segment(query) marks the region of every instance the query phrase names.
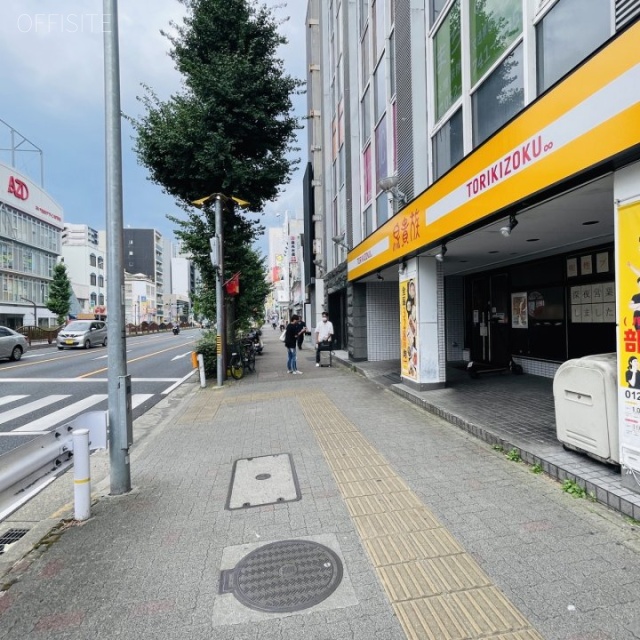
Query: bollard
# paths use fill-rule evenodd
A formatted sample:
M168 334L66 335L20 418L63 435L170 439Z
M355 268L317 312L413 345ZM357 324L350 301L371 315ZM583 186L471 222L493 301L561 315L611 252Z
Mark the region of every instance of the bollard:
M75 520L82 521L86 520L90 517L91 507L90 461L89 440L89 429L75 429L72 434L73 438L74 466L74 500L75 504L74 515Z
M200 385L203 389L206 385L206 381L204 365L204 358L203 354L198 354L197 359L199 365Z
M197 352L193 351L192 353L191 351L191 359L192 367L193 369L197 369L199 365L198 364L198 360L197 356L198 356Z

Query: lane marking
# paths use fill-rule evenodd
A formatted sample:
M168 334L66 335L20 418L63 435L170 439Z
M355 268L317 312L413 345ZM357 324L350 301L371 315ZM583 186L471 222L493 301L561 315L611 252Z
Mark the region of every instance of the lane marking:
M0 406L5 404L9 404L10 403L27 397L27 395L8 395L10 396L5 396L1 398L0 399Z
M51 395L21 406L3 413L0 417L0 424L3 424L12 420L18 418L54 403L70 397L70 395Z
M83 399L45 416L28 424L13 430L13 432L30 431L43 431L101 402L107 398L108 394L96 394Z
M172 385L163 391L162 390L161 395L166 395L172 392L176 388L189 378L194 375L198 370L194 369L181 379L179 379Z
M186 357L191 356L192 351L190 351L183 354L179 355L178 355L172 358L171 361L173 361L185 358Z
M132 394L132 409L134 409L142 404L147 400L156 394Z
M23 384L32 383L36 383L40 384L45 383L57 383L62 382L79 383L92 383L99 382L104 383L108 382L108 378L22 378L0 378L0 382L5 383L18 383ZM174 382L180 380L179 378L132 378L132 382Z

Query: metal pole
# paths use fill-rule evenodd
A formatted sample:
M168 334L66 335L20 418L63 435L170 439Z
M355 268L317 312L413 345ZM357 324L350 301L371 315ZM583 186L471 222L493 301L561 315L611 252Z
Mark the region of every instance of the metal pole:
M224 344L226 332L224 325L224 298L223 289L224 267L224 251L223 246L224 240L222 216L222 196L217 193L215 204L215 229L218 240L218 249L219 253L218 262L218 267L216 271L216 315L217 329L216 342L217 364L217 386L222 387L225 373L224 365Z
M110 467L110 489L113 496L131 491L131 483L127 431L131 403L127 401L119 391L120 378L127 376L124 313L123 222L121 124L117 0L103 0L104 20L105 121L106 137L106 209L107 253L108 349L108 396Z

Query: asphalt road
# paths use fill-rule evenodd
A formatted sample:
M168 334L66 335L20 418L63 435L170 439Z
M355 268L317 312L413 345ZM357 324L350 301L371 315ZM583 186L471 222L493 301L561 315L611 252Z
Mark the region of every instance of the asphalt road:
M108 362L107 347L96 347L89 349L58 350L54 346L28 351L19 362L0 361L0 436L0 455L20 443L20 433L47 430L67 422L85 411L107 410ZM177 337L171 333L163 333L129 337L126 342L127 372L132 378L132 404L134 420L142 415L179 385L192 373L191 353L201 334L199 330L184 330Z

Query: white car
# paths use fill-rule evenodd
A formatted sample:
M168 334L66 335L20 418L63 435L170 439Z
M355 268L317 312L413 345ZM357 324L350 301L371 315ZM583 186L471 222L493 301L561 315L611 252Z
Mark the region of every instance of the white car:
M17 361L21 359L22 355L29 349L29 344L25 336L7 327L0 326L0 359L7 358L13 361Z
M76 320L71 322L60 330L56 340L58 349L61 350L65 348L81 348L88 349L98 344L107 345L107 325L104 321L82 320Z

